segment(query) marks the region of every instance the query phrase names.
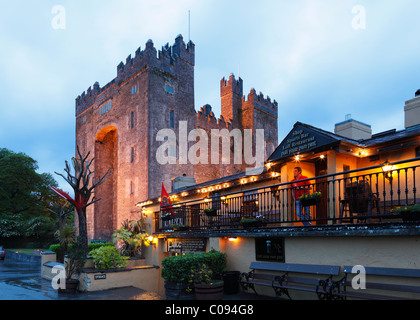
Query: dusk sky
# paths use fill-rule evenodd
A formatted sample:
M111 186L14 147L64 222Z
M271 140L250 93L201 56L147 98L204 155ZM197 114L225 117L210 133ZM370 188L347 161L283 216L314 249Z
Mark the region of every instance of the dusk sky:
M243 79L245 96L253 88L279 103L279 143L283 140L295 122L299 121L330 131L349 114L355 119L371 125L374 133L392 129L404 129L404 105L420 87L420 2L415 0L389 1L370 0L270 1L187 0L183 1L98 0L78 1L21 0L9 1L0 0L0 89L0 146L19 152L23 152L38 161L39 172L51 172L64 189L68 189L63 179L53 172L64 172L64 161L72 159L75 149L75 98L97 81L103 86L116 77L117 65L140 47L144 49L146 42L151 39L158 50L167 43L173 44L178 34L182 34L186 43L189 38L188 11L192 12L190 35L196 47L195 84L195 109L210 103L216 116L220 116L220 80L233 73ZM56 19L59 13L66 21Z

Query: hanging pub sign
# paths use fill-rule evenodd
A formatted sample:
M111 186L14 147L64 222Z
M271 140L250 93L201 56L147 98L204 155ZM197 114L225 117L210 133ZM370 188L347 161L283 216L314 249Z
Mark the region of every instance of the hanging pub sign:
M333 144L339 142L339 140L323 132L319 129L298 122L291 131L277 148L274 152L270 157L270 161L288 157L300 154L324 146Z
M167 239L167 252L180 253L195 253L206 252L206 239L202 238L193 238L189 239Z

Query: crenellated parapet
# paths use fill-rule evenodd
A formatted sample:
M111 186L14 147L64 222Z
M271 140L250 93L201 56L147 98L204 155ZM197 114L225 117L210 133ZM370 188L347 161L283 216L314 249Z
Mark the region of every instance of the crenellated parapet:
M92 88L91 87L76 98L76 116L95 102L97 96L114 84L119 85L142 70L147 67L151 67L177 78L179 72L183 66L187 66L194 67L195 63L195 44L190 40L186 45L181 34L175 39L175 43L170 47L168 43L159 50L155 48L152 40L148 40L143 51L140 47L136 50L134 58L130 55L127 57L125 63L121 62L117 67L117 77L101 89L97 81Z
M230 122L226 122L223 116L221 114L220 118L216 118L213 112L212 111L212 107L208 104L200 108L200 110L196 112L196 124L195 122L196 127L202 128L210 130L213 129L220 129L218 130L227 129L231 131L232 127Z
M233 93L240 96L241 98L243 95L243 80L239 77L238 81L233 74L230 74L229 78L227 81L224 76L223 78L220 82L220 86L221 96L223 96L227 94Z
M255 89L251 89L250 93L249 93L246 98L244 95L243 100L243 108L249 107L251 106L269 114L275 117L279 116L278 115L278 104L276 100L271 101L270 97L265 98L261 91L258 95Z

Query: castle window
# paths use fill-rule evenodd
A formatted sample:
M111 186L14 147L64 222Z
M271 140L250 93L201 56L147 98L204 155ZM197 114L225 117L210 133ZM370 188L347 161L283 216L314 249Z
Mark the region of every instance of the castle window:
M176 139L174 139L170 137L168 137L169 146L168 157L171 158L176 159L177 157L177 143Z
M130 119L131 125L132 130L134 127L134 111L131 111Z
M86 115L84 118L83 116L82 123L85 124L87 119L86 120Z
M170 128L175 128L175 112L172 108L170 111L170 117L169 122Z
M131 150L131 163L134 163L134 148L132 145Z
M174 89L173 85L167 83L166 85L165 83L165 89L166 93L168 93L172 95L174 94Z
M133 86L131 89L131 93L132 95L136 93L137 91L137 86Z
M99 115L101 116L111 110L112 105L111 104L111 100L109 100L109 101L102 105L99 109Z
M130 194L133 195L134 193L134 184L132 180L130 182Z

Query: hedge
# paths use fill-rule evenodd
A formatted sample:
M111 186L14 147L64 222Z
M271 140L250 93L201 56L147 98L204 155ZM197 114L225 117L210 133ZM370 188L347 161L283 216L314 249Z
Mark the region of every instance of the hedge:
M62 258L60 244L54 244L49 246L49 251L55 252L57 255L57 259L58 261L62 261L63 260ZM108 246L114 246L114 244L112 243L89 243L88 246L88 251L90 252L101 247Z
M213 272L214 278L220 278L226 267L226 253L222 253L214 250L209 251L211 252L196 254L188 254L168 257L162 260L162 266L163 268L161 272L162 277L167 281L176 282L187 282L189 279L191 274L191 270L200 268L205 263Z

